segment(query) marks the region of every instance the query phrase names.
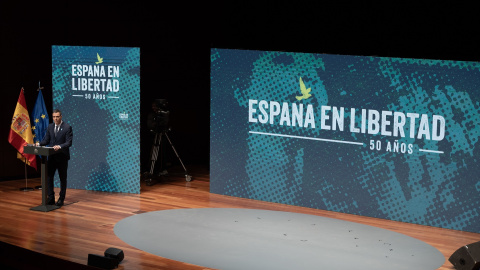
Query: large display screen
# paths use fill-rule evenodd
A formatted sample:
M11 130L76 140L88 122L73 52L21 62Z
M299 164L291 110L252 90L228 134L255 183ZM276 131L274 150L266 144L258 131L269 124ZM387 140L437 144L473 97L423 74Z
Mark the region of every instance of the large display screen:
M58 46L52 46L52 75L53 109L61 109L63 120L72 126L74 135L71 150L71 158L68 169L68 188L105 191L112 192L140 193L140 48L111 47ZM59 186L59 182L57 178L54 185Z
M480 232L480 178L479 158L480 154L480 63L471 62L336 55L266 51L219 49L213 48L211 54L211 192L226 195L287 204L465 231Z

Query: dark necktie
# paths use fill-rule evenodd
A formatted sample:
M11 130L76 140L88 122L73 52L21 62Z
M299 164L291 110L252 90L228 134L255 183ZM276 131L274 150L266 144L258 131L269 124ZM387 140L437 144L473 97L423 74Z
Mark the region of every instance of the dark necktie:
M56 126L55 129L55 138L56 136L57 135L59 126Z

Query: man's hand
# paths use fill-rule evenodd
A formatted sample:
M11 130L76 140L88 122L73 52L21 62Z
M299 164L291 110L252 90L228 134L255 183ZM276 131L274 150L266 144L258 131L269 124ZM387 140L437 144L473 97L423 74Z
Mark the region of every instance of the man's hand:
M54 145L56 146L53 146L53 149L56 151L62 148L58 145Z

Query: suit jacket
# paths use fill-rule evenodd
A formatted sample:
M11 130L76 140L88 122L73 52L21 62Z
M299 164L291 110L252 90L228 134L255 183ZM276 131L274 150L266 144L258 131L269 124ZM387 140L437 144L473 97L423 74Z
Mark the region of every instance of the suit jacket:
M61 122L60 126L56 136L55 135L55 124L53 123L49 124L46 134L40 144L42 146L48 145L49 146L59 145L61 147L60 152L55 155L64 154L69 161L70 157L70 153L69 148L71 147L73 138L73 132L71 126L64 122Z

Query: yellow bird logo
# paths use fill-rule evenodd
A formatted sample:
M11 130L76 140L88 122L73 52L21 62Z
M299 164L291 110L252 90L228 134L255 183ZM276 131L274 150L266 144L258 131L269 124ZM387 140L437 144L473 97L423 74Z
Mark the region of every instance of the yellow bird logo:
M310 90L311 92L311 88L309 88L307 89L301 77L300 77L299 81L300 85L300 89L302 94L302 96L296 96L296 99L300 101L300 100L305 99L309 99L307 98L311 97Z
M100 57L98 53L97 54L97 60L99 60L95 63L98 64L103 63L103 58Z

